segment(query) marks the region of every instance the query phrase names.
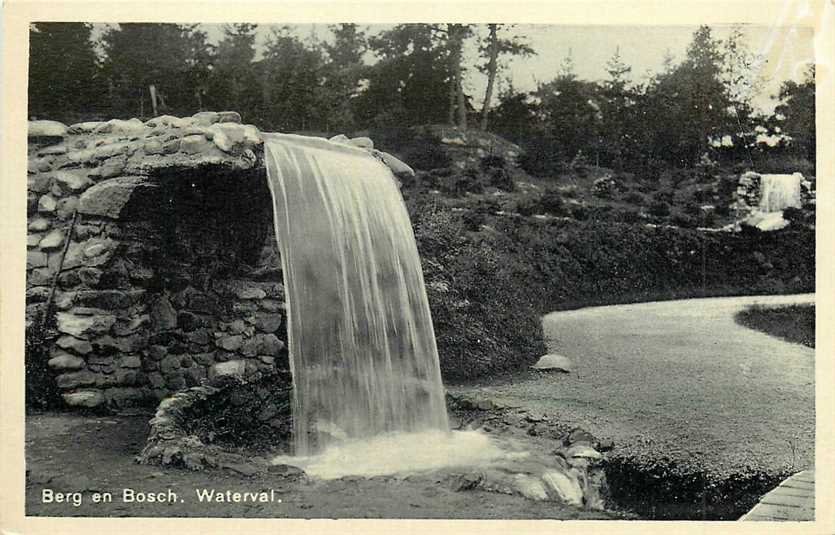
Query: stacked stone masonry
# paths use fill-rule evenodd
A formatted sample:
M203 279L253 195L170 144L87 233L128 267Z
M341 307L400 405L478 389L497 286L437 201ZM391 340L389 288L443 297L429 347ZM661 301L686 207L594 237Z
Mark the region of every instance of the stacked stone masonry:
M49 340L49 365L64 401L70 406L119 410L152 405L177 391L196 386L217 375L273 371L288 367L284 298L280 260L275 242L271 204L263 158L263 140L256 126L242 124L237 112L201 112L185 119L166 115L143 122L138 119L79 123L68 126L54 121L29 122L26 318L28 328L45 308L54 284L53 305L58 335ZM400 176L413 171L394 157L374 149L369 138L333 139L367 149Z
M243 125L235 112L204 112L189 118L162 116L143 123L137 119L64 125L50 121L32 121L29 130L27 275L27 322L34 321L57 281L53 306L58 334L51 342L49 363L65 402L71 406L119 409L154 404L171 393L192 386L229 368L251 371L287 366L283 332L284 304L280 264L275 249L261 157L261 138L255 126ZM245 259L239 244L256 241ZM70 242L61 266L61 259L67 238ZM200 199L213 194L223 199ZM77 210L76 225L70 225Z

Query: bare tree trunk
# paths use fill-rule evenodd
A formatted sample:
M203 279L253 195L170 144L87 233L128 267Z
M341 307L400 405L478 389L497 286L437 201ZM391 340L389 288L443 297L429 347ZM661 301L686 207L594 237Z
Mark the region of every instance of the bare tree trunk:
M449 105L448 112L448 117L447 122L451 125L455 126L455 113L457 90L457 82L454 78L451 84L450 82L449 97L448 101Z
M460 62L460 47L459 49L459 60L456 64L456 73L455 73L457 92L458 128L467 129L467 116L466 101L463 88L462 74L462 70Z
M458 24L449 24L447 28L450 50L450 59L452 64L453 78L449 97L449 109L448 120L450 124L465 128L467 127L466 108L466 100L463 92L462 73L462 55L463 43L465 32L465 26Z
M495 79L497 74L498 42L497 32L498 24L488 24L489 32L489 59L487 68L488 72L488 81L486 89L485 96L482 108L480 126L481 130L487 130L489 110L489 108L494 88Z

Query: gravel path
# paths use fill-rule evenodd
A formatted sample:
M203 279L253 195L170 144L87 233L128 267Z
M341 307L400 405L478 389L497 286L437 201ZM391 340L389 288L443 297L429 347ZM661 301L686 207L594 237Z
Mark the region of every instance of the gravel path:
M814 466L814 350L739 326L734 320L735 313L753 304L772 305L814 303L814 294L807 295L699 299L601 307L549 314L543 320L550 350L570 357L576 369L570 374L527 371L502 384L450 387L452 391L475 393L512 406L522 406L558 416L561 421L581 426L600 437L615 439L616 454L651 461L666 457L679 465L722 476L746 469L761 469L770 473L788 469L798 470Z

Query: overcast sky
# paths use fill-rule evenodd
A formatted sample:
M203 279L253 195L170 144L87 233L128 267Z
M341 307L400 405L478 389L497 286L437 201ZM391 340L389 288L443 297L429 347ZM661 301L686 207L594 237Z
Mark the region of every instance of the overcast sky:
M578 77L589 80L601 80L606 78L605 65L618 47L623 61L632 66L632 78L636 81L643 79L649 71L655 72L661 68L664 55L668 51L678 63L682 58L697 26L588 26L520 25L515 28L516 34L524 35L537 54L531 57L513 59L504 75L512 78L515 89L526 91L535 89L538 82L549 81L555 77L561 63L570 50ZM750 50L761 54L767 58L763 73L766 82L755 103L765 111L770 111L775 103L771 98L776 95L782 82L788 79L800 80L807 64L813 61L813 31L809 28L787 27L742 26ZM293 25L295 32L301 37L315 36L321 40L329 40L332 35L325 24ZM471 68L466 82L468 91L476 96L476 102L480 104L486 83L485 76ZM215 43L222 37L222 26L206 24L205 28L211 41ZM261 25L258 30L258 46L260 50L270 31L269 25ZM730 32L731 26L713 26L714 36L723 40ZM367 25L368 32L375 33L391 26ZM475 59L475 46L470 46L468 64L473 64ZM96 25L96 35L102 30L101 25Z

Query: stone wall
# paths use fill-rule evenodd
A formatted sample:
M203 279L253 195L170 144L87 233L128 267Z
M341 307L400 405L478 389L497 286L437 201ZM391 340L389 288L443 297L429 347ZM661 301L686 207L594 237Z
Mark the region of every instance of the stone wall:
M263 157L263 140L256 126L242 124L237 112L200 112L191 117L162 116L143 122L138 119L80 123L69 126L53 121L29 122L26 333L48 308L55 321L56 330L46 338L48 363L64 401L70 406L122 410L154 404L173 393L221 375L245 376L287 369L284 290ZM399 176L414 175L410 167L388 154L374 149L371 139L337 136L330 140L365 149Z
M253 126L240 124L236 112L198 114L191 118L162 117L143 123L137 120L65 125L48 121L30 122L28 183L27 322L33 322L44 309L54 282L55 335L49 339L49 365L65 402L72 406L120 409L154 404L165 396L220 373L242 373L288 366L283 331L283 290L279 259L276 250L258 131Z

